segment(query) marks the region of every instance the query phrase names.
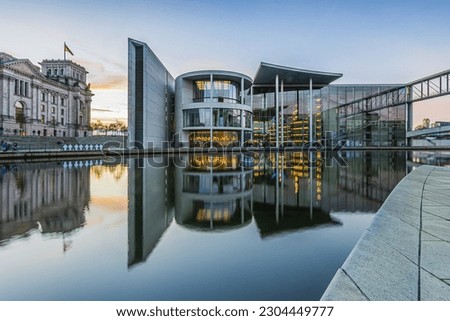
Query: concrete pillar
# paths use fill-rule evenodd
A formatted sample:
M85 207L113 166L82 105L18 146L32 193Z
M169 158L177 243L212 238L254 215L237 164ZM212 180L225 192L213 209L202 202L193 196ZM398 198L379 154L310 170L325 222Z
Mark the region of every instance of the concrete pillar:
M284 80L281 80L281 145L284 146Z
M275 137L276 143L276 148L280 147L279 146L279 138L278 140L279 134L279 97L278 93L279 87L279 77L277 73L275 80L275 105L276 123L276 133Z
M406 95L407 99L406 106L406 132L411 131L414 129L413 122L413 103L411 102L412 98L412 92L411 87L406 87ZM407 146L412 146L412 138L407 138Z
M210 74L210 99L211 103L212 103L214 95L213 80L213 74ZM211 118L210 135L210 146L212 149L213 145L213 128L212 124L213 118L212 111L212 107L210 107L211 109Z
M251 140L253 143L253 133L254 129L253 122L253 85L250 89L250 104L252 112L251 129Z
M313 143L313 91L312 87L313 85L312 78L310 79L309 88L309 96L310 94L309 101L309 141L311 147Z

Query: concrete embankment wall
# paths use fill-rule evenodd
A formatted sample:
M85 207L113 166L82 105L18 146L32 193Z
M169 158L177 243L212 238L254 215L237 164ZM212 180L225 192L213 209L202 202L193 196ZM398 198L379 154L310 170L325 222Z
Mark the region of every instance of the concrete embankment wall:
M12 144L16 143L18 151L26 152L37 151L62 151L64 144L73 146L79 144L85 145L87 144L91 145L100 144L104 145L111 142L115 147L120 148L127 147L127 136L102 136L80 137L55 137L47 136L49 137L37 136L0 136L0 141L6 141Z
M421 166L406 176L391 193L377 213L371 225L364 233L343 265L337 272L322 297L324 301L341 300L450 300L450 169L430 166Z

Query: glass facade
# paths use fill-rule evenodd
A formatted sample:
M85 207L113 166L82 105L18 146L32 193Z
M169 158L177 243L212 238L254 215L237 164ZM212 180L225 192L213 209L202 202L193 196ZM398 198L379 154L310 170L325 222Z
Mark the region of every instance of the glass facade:
M406 143L406 106L400 105L365 113L361 113L349 116L344 116L339 118L339 127L340 133L339 138L346 140L348 146L404 146Z
M220 108L214 108L213 111L213 126L216 127L241 127L241 110L236 109Z
M183 181L183 192L212 195L231 194L237 193L250 190L252 186L252 172L244 172L244 173L224 175L216 175L212 178L208 175L201 175L185 174Z
M185 127L200 127L211 126L211 115L210 108L200 108L196 109L191 109L183 111L184 120L183 121Z
M326 139L341 140L348 140L347 144L353 146L400 146L405 144L406 113L404 105L382 109L374 112L366 113L355 111L350 115L339 107L359 99L377 94L396 86L390 85L330 85L313 91L313 120L312 129L313 141L324 144ZM281 123L281 112L279 119L280 136L283 131L284 145L291 146L300 146L309 142L310 132L309 102L310 98L309 90L292 90L284 92L284 101L283 112L284 124ZM253 114L254 120L253 125L254 135L253 142L258 145L276 145L276 134L275 94L272 92L253 95Z
M199 108L197 109L188 109L183 111L183 123L184 127L208 127L212 125L214 127L226 127L239 128L244 127L250 129L252 124L252 115L250 112L237 109L223 108L212 108L212 124L211 121L211 108Z
M241 103L240 94L240 85L238 82L227 80L213 80L213 86L211 86L211 82L209 78L204 80L198 80L194 81L193 90L193 102L216 102L237 103Z
M220 131L214 130L212 134L212 141L214 147L235 147L240 145L241 131ZM210 147L210 131L208 130L206 131L197 131L189 133L189 147Z

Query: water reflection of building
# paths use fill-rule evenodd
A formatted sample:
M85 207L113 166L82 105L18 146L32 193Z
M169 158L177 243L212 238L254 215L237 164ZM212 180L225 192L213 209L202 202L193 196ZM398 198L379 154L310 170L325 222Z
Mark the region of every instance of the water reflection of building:
M211 155L192 155L182 160L188 164L186 168L177 167L175 177L175 192L176 220L178 224L191 228L201 230L220 230L236 228L247 224L251 221L252 213L252 169L246 167L245 156L230 154L225 156Z
M327 214L334 211L365 212L376 212L391 191L406 174L406 168L405 157L403 153L384 153L354 152L343 154L348 166L340 166L335 162L331 162L332 157L338 157L338 155L326 155L319 153L308 154L308 153L295 152L282 155L270 154L265 155L259 165L255 167L254 195L255 208L261 204L272 206L278 204L278 218L282 217L282 211L287 208L311 209L310 211L321 211ZM309 160L313 156L313 166L309 166Z
M212 154L198 154L183 155L177 160L162 156L153 159L153 163L166 166L151 166L146 159L135 159L130 162L129 177L129 266L146 260L160 241L175 216L176 224L197 232L226 231L240 228L251 223L253 217L261 238L320 227L340 226L340 222L333 217L334 212L376 212L389 193L406 173L404 153L380 153L352 152L345 155L348 166L339 166L335 163L330 162L332 156L318 152L310 153L294 153L253 155L253 160L249 156L233 154L220 155Z
M54 163L37 163L33 164L2 165L2 171L0 177L0 240L5 240L11 237L25 235L31 230L39 227L43 233L65 233L70 232L82 226L85 221L84 211L88 204L90 197L89 183L90 185L89 167L84 166L70 169L65 169L62 164Z
M254 215L261 237L320 226L324 226L340 224L331 217L328 211L324 211L319 204L322 198L322 170L323 156L320 152L310 153L295 152L295 153L278 154L274 153L266 154L261 158L259 164L255 168L254 209Z
M129 161L128 180L129 210L128 219L128 265L131 266L146 260L158 243L163 234L173 219L173 166L160 166L168 158L156 156L150 159L134 159Z
M406 161L406 155L402 152L346 152L343 155L348 166L335 169L331 168L325 168L324 179L324 194L329 195L326 200L322 201L322 206L331 210L339 210L346 209L350 211L367 211L376 212L390 193L403 177L407 174Z

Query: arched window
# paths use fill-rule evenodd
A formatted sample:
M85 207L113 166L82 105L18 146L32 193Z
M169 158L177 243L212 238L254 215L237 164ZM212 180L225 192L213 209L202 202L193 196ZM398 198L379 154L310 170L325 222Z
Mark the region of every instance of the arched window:
M15 110L16 120L17 123L21 123L21 124L25 122L24 111L25 106L23 102L19 101L17 101L14 106L15 106Z

